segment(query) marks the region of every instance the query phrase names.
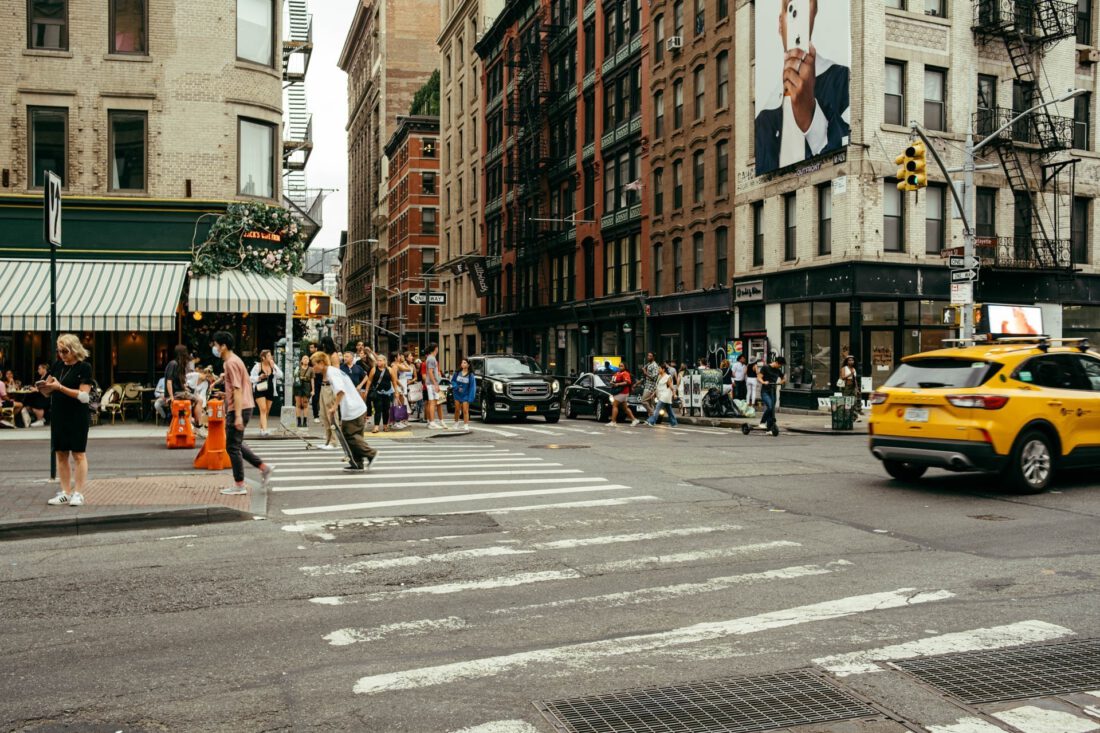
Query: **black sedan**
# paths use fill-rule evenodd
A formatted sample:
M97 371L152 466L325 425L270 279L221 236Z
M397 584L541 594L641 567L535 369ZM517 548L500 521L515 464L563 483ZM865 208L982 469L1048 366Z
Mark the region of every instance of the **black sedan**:
M564 398L565 417L573 419L581 415L593 415L598 422L606 422L610 419L612 394L617 390L610 385L610 376L582 372L565 391ZM638 419L646 419L649 414L647 408L641 403L641 384L636 382L627 402ZM625 411L620 410L620 419L625 419Z

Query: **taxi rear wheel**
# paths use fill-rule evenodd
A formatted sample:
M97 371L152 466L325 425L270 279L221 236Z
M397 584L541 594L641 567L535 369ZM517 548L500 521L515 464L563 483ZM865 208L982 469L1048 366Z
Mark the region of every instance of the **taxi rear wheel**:
M1015 494L1031 494L1043 492L1050 485L1054 472L1054 459L1050 439L1042 432L1033 430L1025 433L1018 439L1004 473L1006 489Z
M885 469L890 476L897 480L905 482L910 482L919 480L927 471L927 467L900 461L886 460L883 463Z

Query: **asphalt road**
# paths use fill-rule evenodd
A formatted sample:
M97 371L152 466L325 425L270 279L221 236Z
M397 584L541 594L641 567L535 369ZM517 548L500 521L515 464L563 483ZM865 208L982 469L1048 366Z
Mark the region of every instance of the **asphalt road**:
M531 703L636 687L805 668L822 670L900 719L937 732L973 713L874 661L939 651L1100 636L1095 529L1100 500L1093 476L1068 476L1049 493L1031 498L1001 495L995 479L934 473L917 485L904 486L887 479L858 437L784 435L776 438L705 428L608 428L584 420L551 426L533 421L460 436L386 444L370 475L344 477L334 457L287 444L261 446L279 466L267 521L0 543L0 730L332 731L522 733L554 730ZM156 465L156 454L102 440L93 459L107 470L123 461ZM885 720L873 731L904 730ZM814 731L855 729L819 725Z

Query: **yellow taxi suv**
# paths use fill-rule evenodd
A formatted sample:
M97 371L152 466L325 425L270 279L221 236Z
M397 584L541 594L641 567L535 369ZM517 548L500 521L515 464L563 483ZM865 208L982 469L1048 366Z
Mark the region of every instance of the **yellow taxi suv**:
M1000 473L1007 491L1023 494L1043 492L1059 469L1100 466L1100 354L1091 352L1085 339L1054 339L1034 337L995 338L987 342L957 341L955 346L906 357L884 385L870 396L870 449L889 475L901 481L918 481L931 466L950 470Z

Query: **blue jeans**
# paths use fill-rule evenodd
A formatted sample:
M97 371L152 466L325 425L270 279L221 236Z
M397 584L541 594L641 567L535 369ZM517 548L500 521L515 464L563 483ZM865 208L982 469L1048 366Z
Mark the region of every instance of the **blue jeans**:
M766 425L769 429L776 424L775 411L775 395L765 389L760 395L765 407L761 420L761 425Z
M657 401L653 412L647 422L651 425L655 425L662 409L664 409L672 427L678 424L672 404L664 402Z

